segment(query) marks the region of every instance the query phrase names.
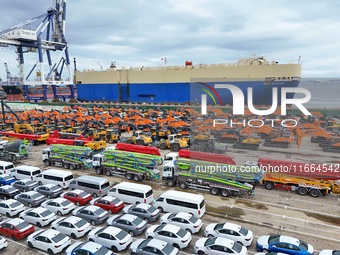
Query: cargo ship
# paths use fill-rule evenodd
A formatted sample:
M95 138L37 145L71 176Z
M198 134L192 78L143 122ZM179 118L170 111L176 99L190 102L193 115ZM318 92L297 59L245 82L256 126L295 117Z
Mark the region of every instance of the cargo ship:
M248 88L252 88L253 92L253 105L270 105L272 101L272 90L275 86L279 92L281 87L298 87L301 79L301 65L299 62L290 64L282 64L275 61L269 61L263 56L253 56L249 58L241 58L237 62L229 64L204 64L194 65L191 61L187 61L181 66L172 66L129 68L118 68L113 63L109 69L103 71L87 70L76 72L76 81L78 101L134 102L139 103L200 103L202 93L207 95L207 103L214 105L227 105L232 103L232 95L230 91L226 89L217 89L213 86L219 83L235 85L242 90L245 96L245 103L247 103L247 94ZM287 98L293 98L295 94L289 93ZM278 96L280 99L280 92Z

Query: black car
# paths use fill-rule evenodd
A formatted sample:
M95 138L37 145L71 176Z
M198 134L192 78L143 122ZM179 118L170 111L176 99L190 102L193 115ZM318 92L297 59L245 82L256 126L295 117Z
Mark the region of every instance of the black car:
M10 185L4 185L6 186L1 186L0 189L0 198L4 199L4 200L12 198L17 195L20 194L20 191L14 187Z

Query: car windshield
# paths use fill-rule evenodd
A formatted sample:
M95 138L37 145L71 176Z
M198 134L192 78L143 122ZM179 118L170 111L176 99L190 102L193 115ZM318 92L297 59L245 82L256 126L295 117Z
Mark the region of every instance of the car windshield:
M34 199L37 199L43 197L40 193L36 193L31 196L33 200Z
M89 194L85 192L81 192L79 195L80 197L84 197L88 195Z
M212 238L208 238L205 243L204 246L206 246L206 247L214 244L216 239L218 238L216 237Z
M64 239L66 236L64 234L60 233L59 234L53 237L52 239L54 243L57 243Z
M225 223L218 223L220 224L216 224L216 227L215 225L214 230L217 230L223 228L224 224Z
M153 193L153 190L152 189L146 193L146 198L150 197Z
M276 243L279 241L280 235L272 235L274 236L270 236L268 240L268 242L269 244Z
M17 225L16 227L20 230L25 228L31 225L25 221L23 221L23 222Z
M105 255L108 251L108 249L103 246L93 254L98 255Z
M137 226L138 225L143 221L141 218L137 217L133 222L133 224Z
M165 254L171 254L171 253L174 249L174 247L172 245L168 244L166 244L162 250L164 253Z
M73 175L68 175L70 176L65 177L65 181L68 181L73 179L74 178Z
M191 223L196 223L198 220L198 218L193 215L192 215L189 220Z
M302 248L302 249L307 251L308 249L308 244L305 242L301 240L300 241L299 239L300 243L299 247Z
M113 204L117 204L122 201L116 198L115 199L114 198L112 202Z
M149 213L152 213L156 211L156 208L152 206L147 210Z
M340 250L334 250L332 253L332 255L340 255Z
M181 237L182 239L186 234L187 232L183 229L181 227L177 233L177 235Z
M52 215L52 212L48 210L44 211L41 213L42 218L43 217L45 217L50 215L51 213Z
M241 228L239 232L243 235L246 236L248 234L248 230L242 227Z
M241 251L243 246L240 244L236 242L234 242L234 244L232 248L232 251L233 249L236 253L240 253Z
M20 202L17 201L13 202L11 205L10 203L10 207L15 208L20 206L22 204Z
M83 226L88 222L82 219L76 223L75 222L75 226L78 228L81 228Z
M50 187L51 192L52 191L57 191L62 189L60 187L56 185L57 186L54 186Z
M121 231L116 235L117 239L121 240L125 238L128 234L127 232L122 230L123 231Z
M101 208L98 208L95 212L96 215L100 215L104 213L106 211Z
M72 202L68 200L66 200L60 203L62 206L67 206L71 204Z

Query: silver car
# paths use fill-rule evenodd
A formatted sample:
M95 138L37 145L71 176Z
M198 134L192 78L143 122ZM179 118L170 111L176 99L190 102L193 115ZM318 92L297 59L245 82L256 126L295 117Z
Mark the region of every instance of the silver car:
M18 180L11 184L20 191L26 192L29 191L34 190L34 188L38 187L38 182L28 179L20 179L22 180Z
M63 193L63 189L59 186L54 184L44 184L46 185L42 185L35 188L34 191L36 191L43 195L49 199L58 197Z
M159 217L160 215L160 211L156 208L153 206L148 204L140 203L141 204L136 204L127 206L123 209L124 213L127 213L132 214L138 216L143 219L148 223L148 222L152 222L156 221Z
M39 193L35 191L29 191L17 195L14 197L16 200L29 207L36 207L46 200L46 198L42 195Z
M113 216L108 219L107 224L110 226L114 226L124 230L130 234L132 236L134 236L139 235L143 233L147 227L147 222L145 221L141 218L135 215L129 214L125 214L123 215L117 215Z
M107 220L109 216L108 212L97 206L91 205L89 206L83 206L73 210L72 214L75 216L77 216L84 219L94 225L100 224Z

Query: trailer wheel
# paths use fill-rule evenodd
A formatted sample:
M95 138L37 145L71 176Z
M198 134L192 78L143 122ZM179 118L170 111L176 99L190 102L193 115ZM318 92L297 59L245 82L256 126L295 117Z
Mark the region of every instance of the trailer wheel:
M310 196L314 197L318 197L320 195L320 191L316 189L311 189L309 192Z
M181 182L180 184L179 182L179 187L182 189L187 189L188 187L188 186L185 182Z
M71 164L69 165L71 166L69 166L71 170L75 170L76 169L75 165Z
M96 174L99 175L103 174L102 173L102 170L99 168L96 169Z
M137 174L136 173L133 177L134 180L137 181L141 181L141 177Z
M221 192L221 195L224 197L229 197L231 194L229 190L225 189L224 188Z
M17 160L17 156L14 154L12 154L11 157L12 161L16 161Z
M297 191L298 193L298 194L302 195L306 195L308 192L306 188L302 187L300 187L300 189L299 187Z
M265 182L264 186L266 190L267 189L268 190L272 190L274 187L274 183L270 182Z
M139 140L135 143L138 145L145 145L143 140Z
M106 176L111 176L111 171L110 170L106 170L105 173Z
M213 195L218 195L219 193L219 189L215 187L211 187L210 189L210 193Z
M66 163L64 163L63 166L65 169L69 169L70 167L70 165Z
M45 164L45 166L50 166L51 164L51 160L50 162L47 158L44 162Z
M167 186L170 187L174 187L175 186L175 182L173 180L169 180L168 182L167 180Z
M126 176L126 179L131 180L133 179L132 173L131 175L129 172Z

